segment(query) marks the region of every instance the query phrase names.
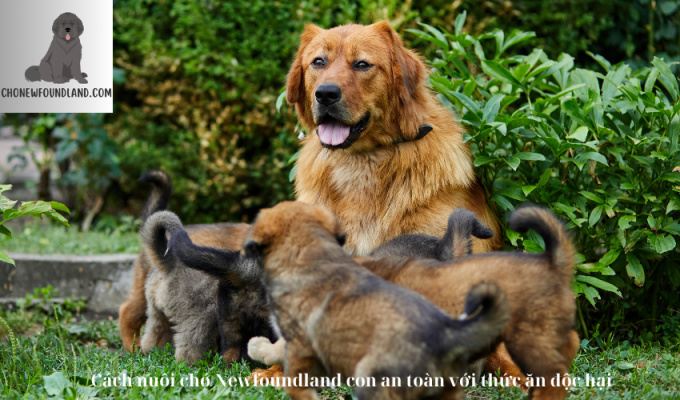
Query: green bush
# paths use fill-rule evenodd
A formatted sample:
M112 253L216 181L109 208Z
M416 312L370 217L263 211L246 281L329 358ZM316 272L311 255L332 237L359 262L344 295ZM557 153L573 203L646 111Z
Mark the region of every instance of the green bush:
M655 58L651 66L635 71L623 63L612 65L600 56L590 54L600 65L603 72L575 68L571 55L563 54L551 61L542 49L535 49L527 55L506 56L507 49L533 37L533 32L514 31L507 35L500 29L477 37L463 32L464 12L456 20L454 33L443 32L428 25L409 32L438 46L437 57L430 61L435 70L429 81L444 103L450 106L467 129L464 140L470 144L475 158L474 165L502 222L505 214L524 201L544 205L568 222L579 254L574 288L579 298L579 322L584 334L598 322L605 321L596 330L600 337L607 337L615 326L627 324L635 328L654 328L667 307L679 309L680 255L676 248L676 236L680 236L680 174L672 170L680 164L680 122L677 79L663 60ZM543 251L542 238L532 233L523 237L508 229L506 243L530 252ZM596 309L584 306L584 298Z

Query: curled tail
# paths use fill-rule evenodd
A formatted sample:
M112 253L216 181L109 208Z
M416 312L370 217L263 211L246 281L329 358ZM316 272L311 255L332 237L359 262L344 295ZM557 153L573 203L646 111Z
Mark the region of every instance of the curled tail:
M513 212L509 220L509 228L522 234L530 229L534 229L543 239L545 243L545 255L549 257L551 262L551 267L558 273L562 275L565 281L569 282L573 273L575 251L574 250L571 239L567 233L563 224L554 214L545 208L534 206L524 206Z
M166 210L168 203L173 191L171 178L165 172L158 170L148 170L141 175L138 181L141 182L150 182L154 184L152 191L148 198L142 214L142 227L149 217L157 211Z
M470 360L476 360L491 352L498 342L500 334L510 316L510 308L505 294L495 283L483 282L472 287L466 296L464 312L457 320L453 320L454 324L454 339L456 344L465 347Z
M143 226L141 234L143 243L147 249L149 254L153 259L155 265L164 272L168 272L173 269L176 263L174 255L168 252L168 236L172 237L179 232L183 232L182 224L178 217L173 213L169 211L159 211L149 217Z
M194 269L204 272L214 277L221 279L227 279L233 282L252 279L257 277L257 270L254 259L250 260L242 259L239 251L222 249L204 246L198 246L194 244L186 231L181 230L172 235L169 246L170 250L178 260L188 267Z
M41 78L38 66L30 66L25 72L25 79L30 82L34 82L42 80L41 79Z
M494 232L478 219L473 212L466 209L456 209L450 214L446 231L436 250L438 255L438 259L442 261L447 261L466 256L472 253L472 240L471 236L481 239L486 239L494 237Z

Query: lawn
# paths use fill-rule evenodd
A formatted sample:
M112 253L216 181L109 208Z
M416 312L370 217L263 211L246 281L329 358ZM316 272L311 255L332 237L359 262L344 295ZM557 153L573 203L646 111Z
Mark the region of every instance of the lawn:
M2 341L0 348L0 398L16 399L23 398L60 398L69 399L98 397L140 399L213 399L222 398L255 399L286 399L286 395L272 387L246 387L244 378L250 374L250 366L246 362L228 367L218 355L212 354L193 367L174 361L172 347L154 350L149 356L123 353L116 320L89 321L77 313L84 304L73 302L53 304L48 291L35 296L29 296L30 305L21 304L19 309L0 311L0 315L17 334L14 347L4 326L0 330ZM631 344L627 341L606 348L596 347L584 340L580 352L572 367L571 376L583 378L570 392L570 398L589 399L680 399L680 344L660 345L656 343ZM468 397L474 399L526 399L519 389L482 388L478 386L467 391ZM351 394L351 387L342 387L322 391L325 399L349 399ZM131 387L106 387L113 377L130 376ZM584 380L587 375L600 380L606 387L586 387ZM139 386L140 378L146 378L146 386ZM190 378L197 378L193 387L188 384ZM233 378L234 387L228 386L229 378ZM185 387L179 383L185 378ZM96 385L91 384L94 375Z
M87 232L79 231L74 225L70 228L60 225L31 222L18 228L13 228L12 238L5 236L0 236L0 250L8 252L35 254L64 254L87 255L123 253L137 253L140 249L140 239L136 228L138 223L123 224L115 227L101 226Z

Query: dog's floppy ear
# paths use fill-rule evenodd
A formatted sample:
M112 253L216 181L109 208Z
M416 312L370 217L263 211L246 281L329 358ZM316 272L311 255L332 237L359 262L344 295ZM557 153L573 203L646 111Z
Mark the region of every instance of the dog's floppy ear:
M61 20L61 15L57 17L53 23L52 30L52 32L56 35L58 30L59 24L60 18Z
M398 112L394 114L398 119L402 135L410 140L419 134L419 126L428 121L420 121L417 114L415 96L417 96L417 89L427 77L427 70L421 58L413 51L405 48L401 39L387 21L379 21L372 26L389 40L391 51L391 68L393 81L395 108Z
M287 77L287 90L286 99L289 104L301 103L299 105L303 107L305 98L304 71L302 61L302 57L304 50L314 37L324 30L323 29L313 24L307 24L304 31L301 35L299 48L293 63Z
M76 19L76 25L78 32L79 37L84 31L84 26L81 19L74 14L74 15Z

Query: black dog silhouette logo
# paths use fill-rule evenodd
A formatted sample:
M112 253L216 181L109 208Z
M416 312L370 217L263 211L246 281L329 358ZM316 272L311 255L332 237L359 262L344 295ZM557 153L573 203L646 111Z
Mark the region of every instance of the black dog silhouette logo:
M82 48L80 37L84 30L84 26L81 20L73 13L62 13L54 22L52 28L54 35L53 39L46 54L41 61L39 66L32 66L27 69L25 73L25 79L31 82L43 81L61 84L68 82L73 79L82 84L89 83L86 79L87 75L81 71Z

